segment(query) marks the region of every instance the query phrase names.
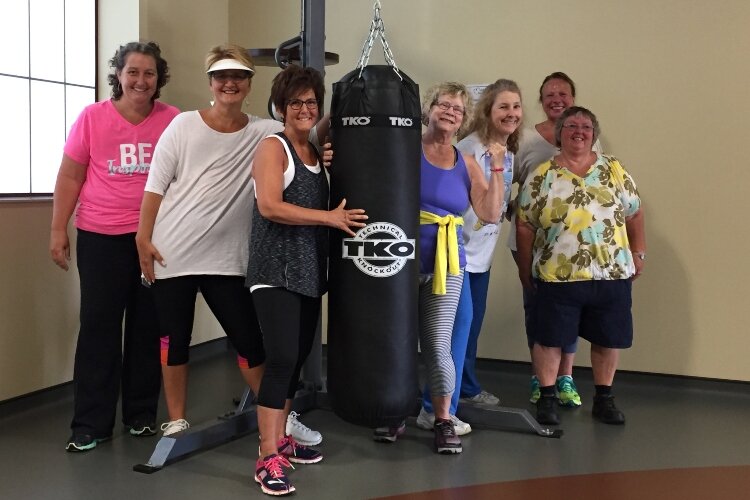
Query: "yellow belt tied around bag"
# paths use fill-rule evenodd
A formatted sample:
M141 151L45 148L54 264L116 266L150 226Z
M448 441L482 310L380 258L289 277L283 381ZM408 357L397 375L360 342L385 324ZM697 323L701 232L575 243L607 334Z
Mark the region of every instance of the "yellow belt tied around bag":
M457 232L457 226L464 224L463 217L451 215L440 216L430 212L420 210L420 224L438 224L433 283L433 293L439 295L444 295L446 292L446 267L449 274L456 275L460 274L459 257L459 250Z

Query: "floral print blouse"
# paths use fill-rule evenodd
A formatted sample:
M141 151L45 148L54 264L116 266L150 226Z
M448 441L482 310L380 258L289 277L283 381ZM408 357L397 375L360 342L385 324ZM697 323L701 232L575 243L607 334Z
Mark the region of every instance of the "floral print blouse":
M599 154L596 161L582 178L551 160L537 167L527 179L518 197L519 210L518 217L535 228L532 270L533 277L548 282L627 279L634 274L635 269L628 241L625 220L639 211L641 202L634 180L615 157Z

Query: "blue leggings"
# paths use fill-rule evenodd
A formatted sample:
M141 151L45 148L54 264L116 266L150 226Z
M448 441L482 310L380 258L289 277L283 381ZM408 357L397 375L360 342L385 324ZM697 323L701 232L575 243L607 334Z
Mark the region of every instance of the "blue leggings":
M481 330L486 309L487 295L490 277L490 270L479 273L466 272L465 282L470 289L467 299L469 303L467 307L472 310L471 323L469 332L460 390L460 396L468 398L475 396L481 392L481 387L476 374L476 363L478 339ZM459 303L459 310L463 307Z
M462 383L462 376L469 332L472 320L471 294L468 280L464 278L453 327L451 339L451 355L455 368L456 379L455 384L456 389L452 393L450 408L450 414L455 415L460 392L458 389ZM429 383L425 385L423 393L423 407L428 413L433 413L433 409L430 394L430 388Z

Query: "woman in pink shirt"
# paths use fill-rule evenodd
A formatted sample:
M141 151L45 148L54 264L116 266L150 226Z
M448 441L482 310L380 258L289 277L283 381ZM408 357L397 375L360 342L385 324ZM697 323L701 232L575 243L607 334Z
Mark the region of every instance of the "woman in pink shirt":
M108 76L113 98L86 106L70 130L55 187L49 251L54 262L67 272L70 259L70 243L66 226L75 209L77 233L76 257L81 289L80 328L74 364L74 413L71 425L72 433L65 450L72 452L88 451L112 436L119 393L122 392L122 419L131 436L144 436L156 434L155 420L160 387L159 332L151 291L141 285L139 261L135 241L141 202L154 148L165 128L180 110L157 101L161 89L169 79L168 65L156 43L131 42L119 48L109 63L115 71Z

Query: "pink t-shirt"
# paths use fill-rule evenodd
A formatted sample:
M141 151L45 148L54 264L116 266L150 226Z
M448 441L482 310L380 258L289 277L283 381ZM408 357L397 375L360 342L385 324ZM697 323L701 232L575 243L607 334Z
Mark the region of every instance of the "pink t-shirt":
M154 149L163 131L180 111L175 107L156 101L150 115L138 125L134 125L122 117L110 99L89 105L81 113L72 127L63 152L76 162L87 166L86 178L79 195L79 202L76 213L76 227L88 231L111 235L123 234L137 231L141 203Z

